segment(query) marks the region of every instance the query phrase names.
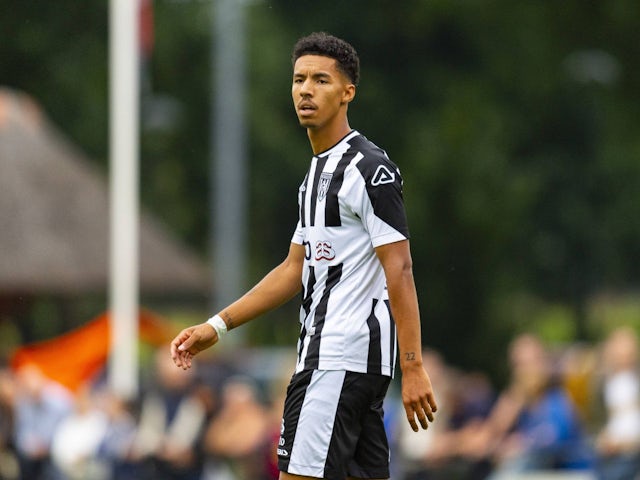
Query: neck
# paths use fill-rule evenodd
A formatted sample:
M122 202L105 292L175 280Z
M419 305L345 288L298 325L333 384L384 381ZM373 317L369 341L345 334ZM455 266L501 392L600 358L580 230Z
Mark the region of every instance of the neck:
M351 131L351 129L346 118L344 122L334 128L328 129L321 129L307 128L307 133L311 146L314 155L318 154L332 147Z

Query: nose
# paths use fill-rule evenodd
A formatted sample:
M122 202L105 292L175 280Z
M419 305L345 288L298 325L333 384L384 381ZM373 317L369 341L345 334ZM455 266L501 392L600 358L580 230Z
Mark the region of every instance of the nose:
M312 83L311 79L307 78L300 85L299 92L301 96L311 96L313 92L312 87Z

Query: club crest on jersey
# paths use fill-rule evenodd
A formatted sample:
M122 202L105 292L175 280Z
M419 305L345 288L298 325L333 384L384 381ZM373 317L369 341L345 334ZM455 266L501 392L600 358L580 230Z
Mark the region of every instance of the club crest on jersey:
M371 181L371 186L377 186L392 183L395 181L395 173L391 171L384 165L379 165L375 172Z
M319 179L318 184L318 193L317 197L318 201L322 201L326 197L332 177L333 173L322 172Z
M331 242L327 241L317 241L315 249L315 260L333 260L335 257L335 252L331 244Z

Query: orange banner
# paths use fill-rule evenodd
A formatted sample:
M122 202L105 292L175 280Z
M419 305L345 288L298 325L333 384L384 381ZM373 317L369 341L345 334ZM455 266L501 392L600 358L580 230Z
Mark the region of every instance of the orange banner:
M48 377L58 382L74 392L87 382L93 379L104 367L107 361L111 342L110 338L109 313L103 313L86 324L60 336L47 340L19 347L13 354L11 360L11 367L16 371L26 365L35 365ZM139 336L141 340L155 346L168 345L171 338L170 329L164 319L148 311L141 310L139 314Z

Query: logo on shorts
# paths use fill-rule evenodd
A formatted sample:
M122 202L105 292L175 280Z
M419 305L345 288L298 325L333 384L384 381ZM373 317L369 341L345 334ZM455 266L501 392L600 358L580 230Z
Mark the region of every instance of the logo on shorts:
M277 453L278 456L286 457L289 455L288 451L282 448L285 444L285 440L283 436L285 431L285 422L283 418L282 420L280 432L280 436L278 444Z
M322 172L318 184L318 193L317 197L318 201L322 201L326 196L332 177L333 173Z

